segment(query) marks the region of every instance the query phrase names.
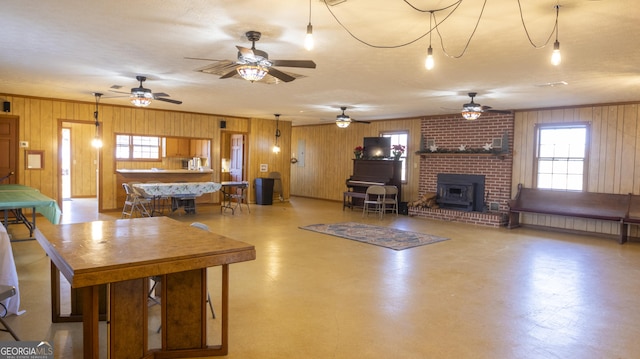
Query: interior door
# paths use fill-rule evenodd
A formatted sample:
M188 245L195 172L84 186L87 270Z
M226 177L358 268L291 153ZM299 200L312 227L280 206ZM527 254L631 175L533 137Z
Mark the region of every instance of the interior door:
M2 181L3 184L11 183L16 183L17 181L16 174L17 176L18 150L18 119L13 117L6 117L0 116L0 180L13 171L15 173Z
M241 181L243 180L244 146L244 135L240 134L232 134L231 137L231 143L230 172L231 181Z

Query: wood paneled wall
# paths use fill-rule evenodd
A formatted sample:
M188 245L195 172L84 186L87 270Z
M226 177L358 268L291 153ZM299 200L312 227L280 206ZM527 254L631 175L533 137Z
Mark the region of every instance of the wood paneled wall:
M537 123L589 122L591 131L589 142L587 191L592 192L619 193L624 194L629 193L640 194L640 112L638 103L625 104L585 106L558 109L523 111L515 113L515 123L512 183L512 196L517 190L517 184L521 183L526 187L532 187L534 179L533 167L534 155L534 128ZM614 234L618 234L619 224L606 221L586 220L567 217L532 215L526 214L522 219L522 223L562 228ZM631 235L637 237L638 230L637 226L633 226Z
M363 137L377 137L381 132L402 131L408 131L409 135L407 153L407 184L402 186L402 194L404 202L417 196L420 157L414 153L420 149L420 132L421 118L409 119L374 121L370 124L354 123L345 129L340 129L333 123L324 125L308 126L297 126L292 129L291 146L291 156L299 157L298 148L298 142L303 141L305 145L304 164L290 164L291 170L291 195L331 200L342 201L342 193L347 189L345 182L352 174L354 154L353 149L357 146L363 144Z
M271 151L276 127L274 120L267 120L163 110L101 103L99 107L99 119L104 146L100 152L98 166L101 171L98 175L100 185L99 190L100 210L113 210L121 208L121 204L116 201L116 180L114 154L115 133L127 133L147 135L205 138L211 140L213 180L220 181L220 121L226 121L226 131L244 133L248 136L247 152L248 159L247 166L248 179L251 183L255 177L260 177L259 164L263 163L269 165L269 170L279 171L287 182L290 177L288 150L283 150L280 156L274 156ZM60 177L58 145L60 123L80 121L92 122L96 103L91 101L83 102L5 94L1 94L6 101L12 102L10 115L18 116L20 125L19 134L19 141L29 141L29 150L44 150L45 169L37 171L29 171L24 168L24 149L19 150L18 167L19 183L39 189L44 195L60 200L59 185ZM279 126L282 135L279 141L284 149L289 148L291 133L291 122L281 119ZM95 133L91 130L88 138L79 140L89 144ZM255 200L255 196L250 192L250 201ZM288 190L284 198L288 200Z

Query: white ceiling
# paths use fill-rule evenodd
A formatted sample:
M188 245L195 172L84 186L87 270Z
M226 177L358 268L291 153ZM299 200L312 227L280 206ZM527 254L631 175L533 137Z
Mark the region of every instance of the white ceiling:
M429 31L429 13L414 11L408 4L428 10L447 7L455 1L413 0L348 0L331 7L320 0L260 0L163 0L57 1L23 0L3 2L0 12L0 92L6 93L94 102L93 92L105 93L100 103L128 105L126 97L112 98L111 85L121 85L126 92L137 85L136 74L149 77L143 86L183 101L182 106L154 100L150 107L154 108L273 119L274 112L296 125L332 122L342 106L348 106L347 114L361 121L452 113L469 100L465 93L478 92L475 102L498 109L521 109L640 100L640 3L636 0L560 0L559 33L563 62L558 68L549 63L554 37L546 47L537 49L529 42L520 17L518 0L488 0L475 33L461 58L446 57L442 47L452 56L461 54L482 10L483 0L465 1L439 27L443 42L434 30L432 37L436 68L427 72L423 66L430 35L401 48L372 48L355 39L337 22L336 17L355 37L374 45L395 46L415 40ZM252 29L263 33L255 47L269 53L271 59L314 60L317 69L277 68L303 76L290 83L270 84L252 83L236 78L222 79L218 76L195 71L214 62L184 59L194 57L236 61L237 46L252 47L244 34ZM533 43L544 45L554 26L556 0L520 0L524 22ZM302 47L310 8L316 47L310 53ZM436 11L436 20L443 20L451 11ZM544 86L564 81L568 85Z

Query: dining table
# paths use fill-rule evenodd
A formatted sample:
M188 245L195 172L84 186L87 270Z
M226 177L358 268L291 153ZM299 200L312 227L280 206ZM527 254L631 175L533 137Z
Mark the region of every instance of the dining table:
M106 285L108 301L106 336L108 358L176 358L220 356L228 354L229 298L229 265L254 260L256 256L255 247L250 244L196 228L184 222L163 216L55 225L46 224L38 227L35 232L36 239L50 259L52 271L59 271L74 288L82 292L83 348L84 358L98 358L100 341L99 310L100 287ZM220 345L207 345L207 267L221 266L221 306L216 316L221 322ZM161 308L161 348L147 348L148 322L147 316L149 277L159 276L162 282L160 298ZM52 293L60 293L53 286L60 285L51 281Z
M185 207L186 213L195 213L195 198L201 196L206 193L211 193L219 191L222 186L220 183L212 182L180 182L166 183L159 182L155 183L134 183L130 185L144 197L151 200L151 215L160 212L158 208L158 200L165 198L171 199L171 210L174 211L181 207Z
M28 228L30 237L33 237L33 232L36 226L36 214L39 213L49 220L50 222L55 224L59 223L61 216L61 212L60 208L55 200L41 193L38 189L19 184L0 184L0 209L3 213L2 223L6 227L10 224L22 223ZM31 221L25 213L23 209L27 209L31 211ZM10 218L9 214L13 215Z

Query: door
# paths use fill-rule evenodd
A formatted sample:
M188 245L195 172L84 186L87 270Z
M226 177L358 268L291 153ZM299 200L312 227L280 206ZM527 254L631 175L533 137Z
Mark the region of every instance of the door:
M13 117L4 117L0 116L0 179L2 179L0 182L5 184L10 183L17 183L16 177L18 170L17 166L18 160L18 119ZM13 172L13 175L8 175ZM5 176L9 176L6 179Z
M231 148L230 167L229 171L230 173L231 181L241 181L243 180L244 146L244 135L240 134L232 134L231 137Z

